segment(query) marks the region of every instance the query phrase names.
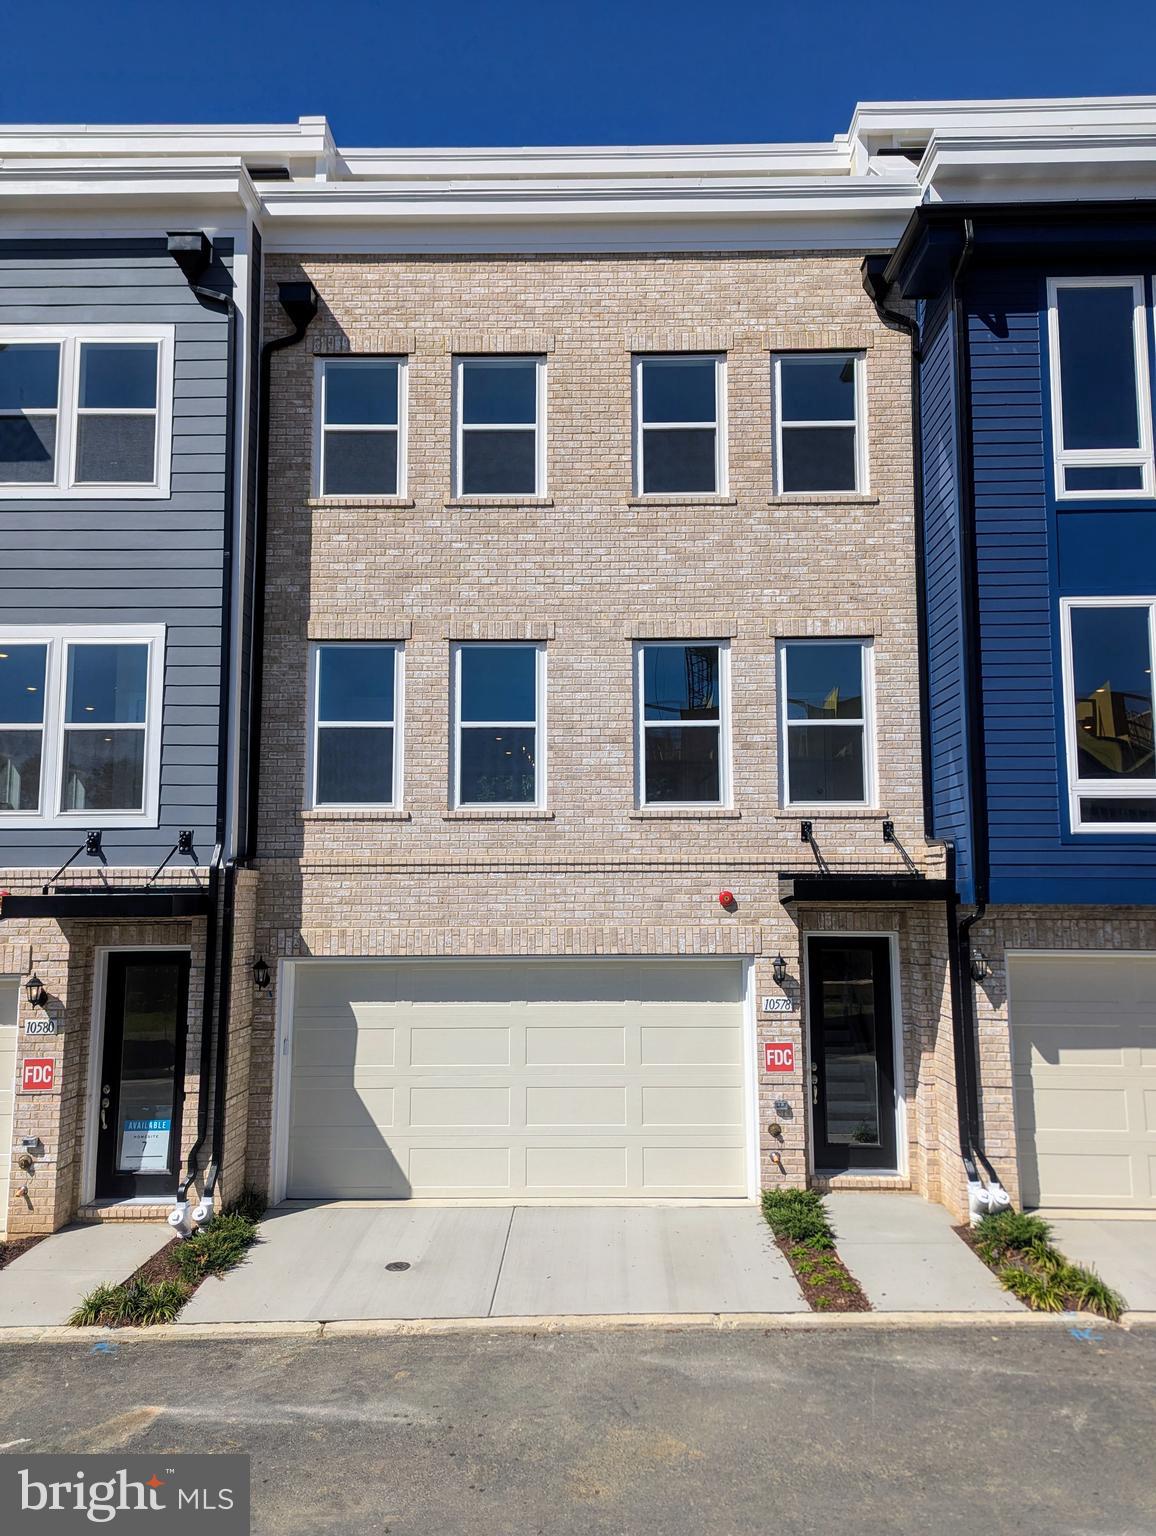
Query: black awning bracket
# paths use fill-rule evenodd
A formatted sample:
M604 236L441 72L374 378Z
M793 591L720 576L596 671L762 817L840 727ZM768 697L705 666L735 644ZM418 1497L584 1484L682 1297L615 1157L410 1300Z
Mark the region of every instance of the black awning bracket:
M918 867L896 835L894 820L887 818L882 821L882 833L883 841L896 849L910 874L915 877L922 877Z
M91 858L98 858L103 866L107 865L107 859L102 850L102 833L99 829L86 832L85 840L46 883L42 888L42 894L47 895L60 877L82 854Z
M194 835L192 829L184 829L178 832L178 841L160 863L146 882L146 888L151 887L161 873L175 856L180 855L189 857L195 867L197 860L193 841Z
M800 821L800 838L803 843L809 845L818 867L823 876L827 876L830 872L829 867L814 837L813 823L810 819Z

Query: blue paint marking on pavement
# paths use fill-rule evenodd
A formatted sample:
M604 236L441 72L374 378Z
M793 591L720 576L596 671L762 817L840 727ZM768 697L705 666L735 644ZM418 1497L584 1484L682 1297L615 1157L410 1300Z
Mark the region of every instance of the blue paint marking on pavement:
M114 1353L117 1349L117 1344L111 1340L99 1340L91 1347L90 1354L107 1354Z
M1103 1336L1093 1331L1092 1327L1080 1328L1073 1327L1069 1329L1070 1335L1075 1339L1082 1342L1101 1342Z

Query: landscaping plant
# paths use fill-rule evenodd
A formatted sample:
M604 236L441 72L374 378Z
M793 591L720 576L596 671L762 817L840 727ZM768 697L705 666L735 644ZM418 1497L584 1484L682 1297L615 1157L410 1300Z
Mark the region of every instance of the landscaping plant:
M867 1310L868 1303L859 1285L847 1270L835 1251L834 1233L821 1195L812 1190L778 1189L763 1191L762 1210L781 1250L791 1267L810 1305L816 1310Z
M74 1326L150 1326L174 1321L191 1294L190 1288L178 1281L167 1280L154 1283L135 1277L119 1285L100 1285L85 1297L69 1318L69 1323Z
M984 1262L993 1270L1002 1285L1032 1310L1055 1312L1070 1310L1088 1310L1115 1322L1125 1307L1124 1299L1092 1271L1069 1263L1051 1243L1051 1228L1043 1218L1010 1210L983 1216L969 1236L973 1247Z

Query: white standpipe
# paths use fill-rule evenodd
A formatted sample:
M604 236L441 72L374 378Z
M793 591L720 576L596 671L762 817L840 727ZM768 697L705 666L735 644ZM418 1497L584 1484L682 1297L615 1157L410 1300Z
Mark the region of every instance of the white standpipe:
M971 1226L976 1226L982 1217L990 1212L993 1208L991 1201L991 1190L978 1180L968 1180L968 1198L970 1221Z
M193 1225L190 1216L190 1209L188 1201L177 1201L167 1219L169 1225L174 1228L179 1236L184 1237L191 1235Z
M214 1202L212 1194L204 1196L201 1200L193 1209L191 1213L191 1220L198 1227L208 1221L214 1213Z

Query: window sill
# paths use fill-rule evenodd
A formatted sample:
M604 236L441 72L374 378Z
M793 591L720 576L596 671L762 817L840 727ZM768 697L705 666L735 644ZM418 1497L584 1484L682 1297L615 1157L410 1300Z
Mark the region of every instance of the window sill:
M456 497L445 500L442 506L448 509L477 509L481 510L491 508L549 508L554 506L553 497L526 496L490 496Z
M398 809L366 807L350 808L321 808L304 808L298 812L299 819L304 822L333 822L356 821L407 822L412 819L410 812Z
M674 493L657 493L649 495L637 496L628 499L627 506L640 508L651 507L712 507L733 506L738 504L738 498L733 496L692 494L681 495Z
M714 806L695 806L667 807L650 806L636 808L629 813L629 820L738 820L742 818L742 812L736 809Z
M442 819L448 821L553 821L555 817L554 813L537 807L488 807L481 806L457 808L442 813Z
M399 497L349 496L335 496L331 497L312 497L307 499L307 506L311 509L329 509L340 508L363 509L400 509L413 508L416 502L411 498Z
M830 492L798 493L777 495L768 498L767 504L772 507L787 506L824 506L837 505L860 506L878 505L881 497L873 494L853 492L832 491Z
M796 807L780 808L773 812L774 819L791 821L810 820L855 820L878 821L888 818L887 810L853 806L840 808L827 805L812 806L800 805Z

